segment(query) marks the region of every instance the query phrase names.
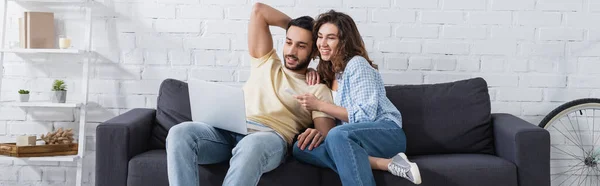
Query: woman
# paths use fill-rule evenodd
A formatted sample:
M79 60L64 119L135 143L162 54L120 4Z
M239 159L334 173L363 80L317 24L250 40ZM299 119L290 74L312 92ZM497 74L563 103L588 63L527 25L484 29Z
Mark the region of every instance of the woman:
M325 132L320 132L314 129L310 129L298 136L298 143L294 145L294 156L301 161L324 167L329 167L338 173L344 185L376 185L371 169L388 171L393 174L407 179L416 184L420 184L421 180L419 170L416 164L409 161L403 153L406 149L406 137L402 129L401 114L386 96L385 88L380 75L376 70L377 66L369 59L361 37L355 24L351 17L343 13L332 10L320 15L315 24L313 35L318 38L316 44L319 51L320 62L317 68L319 74L326 85L332 89L335 104L328 103L317 99L314 95L308 94L296 96L297 101L307 110L324 112L336 118L341 124Z

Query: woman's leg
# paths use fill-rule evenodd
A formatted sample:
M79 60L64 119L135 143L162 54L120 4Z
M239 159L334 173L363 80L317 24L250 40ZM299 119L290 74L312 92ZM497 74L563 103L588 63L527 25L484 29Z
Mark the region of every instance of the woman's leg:
M337 168L337 171L342 181L343 185L351 185L355 184L362 185L376 185L372 173L372 165L380 169L385 169L379 164L384 162L372 157L391 158L398 154L398 152L404 152L406 148L406 138L402 129L392 122L371 122L369 123L356 123L343 125L335 127L329 132L326 138L327 152Z
M323 141L318 147L311 149L313 150L308 150L308 148L305 148L305 150L301 150L298 146L297 142L293 144L293 156L298 160L302 162L325 168L330 168L335 171L337 172L335 165L333 161L330 157L328 153L326 147L327 149L326 141Z
M370 164L372 169L377 170L388 171L388 165L391 161L393 159L382 158L369 156L369 162Z

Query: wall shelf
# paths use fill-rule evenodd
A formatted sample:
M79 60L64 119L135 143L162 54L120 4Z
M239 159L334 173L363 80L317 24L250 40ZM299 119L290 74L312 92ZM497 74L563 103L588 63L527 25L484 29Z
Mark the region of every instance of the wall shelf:
M80 158L79 155L74 155L56 156L36 157L16 157L6 156L0 155L0 160L8 160L27 161L53 161L68 162L72 162L79 159Z
M17 49L0 49L0 52L13 53L22 54L26 53L27 54L81 54L85 52L83 50L73 49L25 49L19 48Z
M39 107L58 108L78 108L82 105L79 103L57 103L38 101L21 102L15 101L7 101L3 102L0 102L1 105L11 106L26 107Z

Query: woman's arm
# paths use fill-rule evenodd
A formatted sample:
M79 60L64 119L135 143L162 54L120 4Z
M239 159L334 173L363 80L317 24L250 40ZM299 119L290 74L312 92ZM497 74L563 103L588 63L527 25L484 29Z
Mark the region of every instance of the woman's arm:
M348 114L347 109L330 103L320 101L319 105L317 108L318 111L323 112L336 118L345 122L348 122Z
M350 60L345 69L344 75L345 83L349 84L350 88L346 94L348 94L350 103L347 108L349 121L353 122L370 121L374 121L377 116L377 112L380 96L385 96L385 89L377 71L371 67L367 61L362 57L357 56Z
M294 96L301 105L304 108L310 111L319 111L327 114L345 122L348 122L348 113L346 109L342 107L338 106L334 104L322 101L315 97L313 94L308 93L306 94L301 95L297 96Z

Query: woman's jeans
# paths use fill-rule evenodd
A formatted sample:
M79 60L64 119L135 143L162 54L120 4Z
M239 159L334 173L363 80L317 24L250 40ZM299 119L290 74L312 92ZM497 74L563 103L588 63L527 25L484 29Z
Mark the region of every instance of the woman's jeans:
M294 144L293 151L293 155L300 161L326 168L330 168L338 173L344 186L358 185L361 186L374 186L376 185L368 157L369 156L384 158L390 158L394 156L398 153L406 151L406 137L403 129L393 122L384 121L382 122L354 123L341 125L337 126L330 130L322 144L310 151L306 147L304 151L298 148L297 143Z

